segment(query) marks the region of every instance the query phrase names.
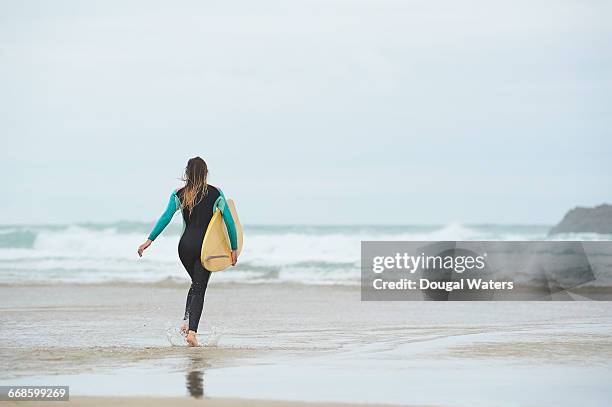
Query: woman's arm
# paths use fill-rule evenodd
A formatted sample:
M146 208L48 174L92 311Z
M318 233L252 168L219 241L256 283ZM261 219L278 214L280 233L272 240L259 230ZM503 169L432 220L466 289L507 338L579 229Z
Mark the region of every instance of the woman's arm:
M180 201L177 195L176 196L176 190L171 193L170 199L166 208L156 223L148 238L144 243L139 246L138 251L139 256L142 257L143 252L148 248L155 239L165 228L170 222L174 214L180 207Z
M160 217L156 223L148 238L149 240L154 241L157 237L166 227L169 224L173 217L175 212L180 208L180 201L177 195L176 196L176 189L171 195L167 206L165 210Z
M220 198L217 206L221 210L222 214L228 233L230 240L230 244L232 251L237 250L237 236L235 224L227 203L226 199L222 191L219 189L220 194Z

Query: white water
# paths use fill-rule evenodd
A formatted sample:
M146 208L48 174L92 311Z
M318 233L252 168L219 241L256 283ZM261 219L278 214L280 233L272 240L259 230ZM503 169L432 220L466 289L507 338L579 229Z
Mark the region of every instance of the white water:
M136 248L146 238L149 224L118 223L109 225L11 226L0 227L0 284L97 283L156 283L167 284L188 282L188 277L178 258L177 247L180 229L173 225L160 236L142 258L137 257ZM444 226L257 226L245 228L245 246L237 267L215 275L215 281L255 283L275 283L330 284L359 285L360 241L365 240L401 240L424 241L455 240L550 240L547 226L467 226L454 223ZM610 240L612 236L591 234L555 235L556 240Z

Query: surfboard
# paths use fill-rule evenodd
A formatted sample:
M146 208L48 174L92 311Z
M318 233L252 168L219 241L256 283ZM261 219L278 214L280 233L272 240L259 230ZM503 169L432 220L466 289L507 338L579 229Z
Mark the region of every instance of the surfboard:
M207 228L203 241L201 253L201 262L204 268L212 272L221 271L231 266L231 249L229 237L221 211L217 208ZM231 213L235 224L238 246L237 253L240 254L243 244L243 233L242 229L233 200L229 198L226 203Z

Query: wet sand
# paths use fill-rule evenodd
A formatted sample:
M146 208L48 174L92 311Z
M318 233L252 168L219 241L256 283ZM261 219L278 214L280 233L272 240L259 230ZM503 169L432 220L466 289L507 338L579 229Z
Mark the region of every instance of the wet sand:
M322 287L282 284L276 285L212 284L208 291L199 338L205 347L187 348L177 330L183 310L187 287L73 285L0 287L0 385L70 385L71 399L95 406L101 396L115 396L118 405L153 405L174 396L183 404L202 399L237 406L245 400L289 400L300 401L464 406L507 405L542 405L569 406L581 402L591 405L608 405L612 397L612 302L485 302L463 303L403 302L361 302L359 287Z
M339 407L358 406L364 404L358 403L300 402L301 401L273 400L233 399L203 399L171 397L160 397L156 398L144 397L74 397L70 401L64 402L53 402L52 406L73 406L96 407L101 406L124 407L164 407L168 406L187 407L194 406L217 407L243 407L247 406L262 407L266 406L275 407ZM25 406L48 406L50 402L34 402L22 401L20 402L6 402L6 405ZM388 404L366 404L370 407L388 407Z

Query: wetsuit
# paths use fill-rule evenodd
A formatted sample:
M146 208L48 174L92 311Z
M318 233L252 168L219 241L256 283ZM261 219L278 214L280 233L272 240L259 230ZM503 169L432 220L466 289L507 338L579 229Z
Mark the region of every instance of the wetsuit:
M203 267L200 260L203 239L208 225L216 208L220 209L227 228L232 251L237 249L237 239L235 225L230 211L227 207L223 191L209 184L205 193L201 192L196 196L195 205L190 216L188 208L182 209L184 227L178 246L179 257L190 277L192 282L187 297L184 320L189 320L189 329L196 333L202 312L205 293L210 276L210 272ZM157 222L148 238L153 241L164 229L170 222L175 212L179 210L183 201L184 187L172 192L166 209Z

